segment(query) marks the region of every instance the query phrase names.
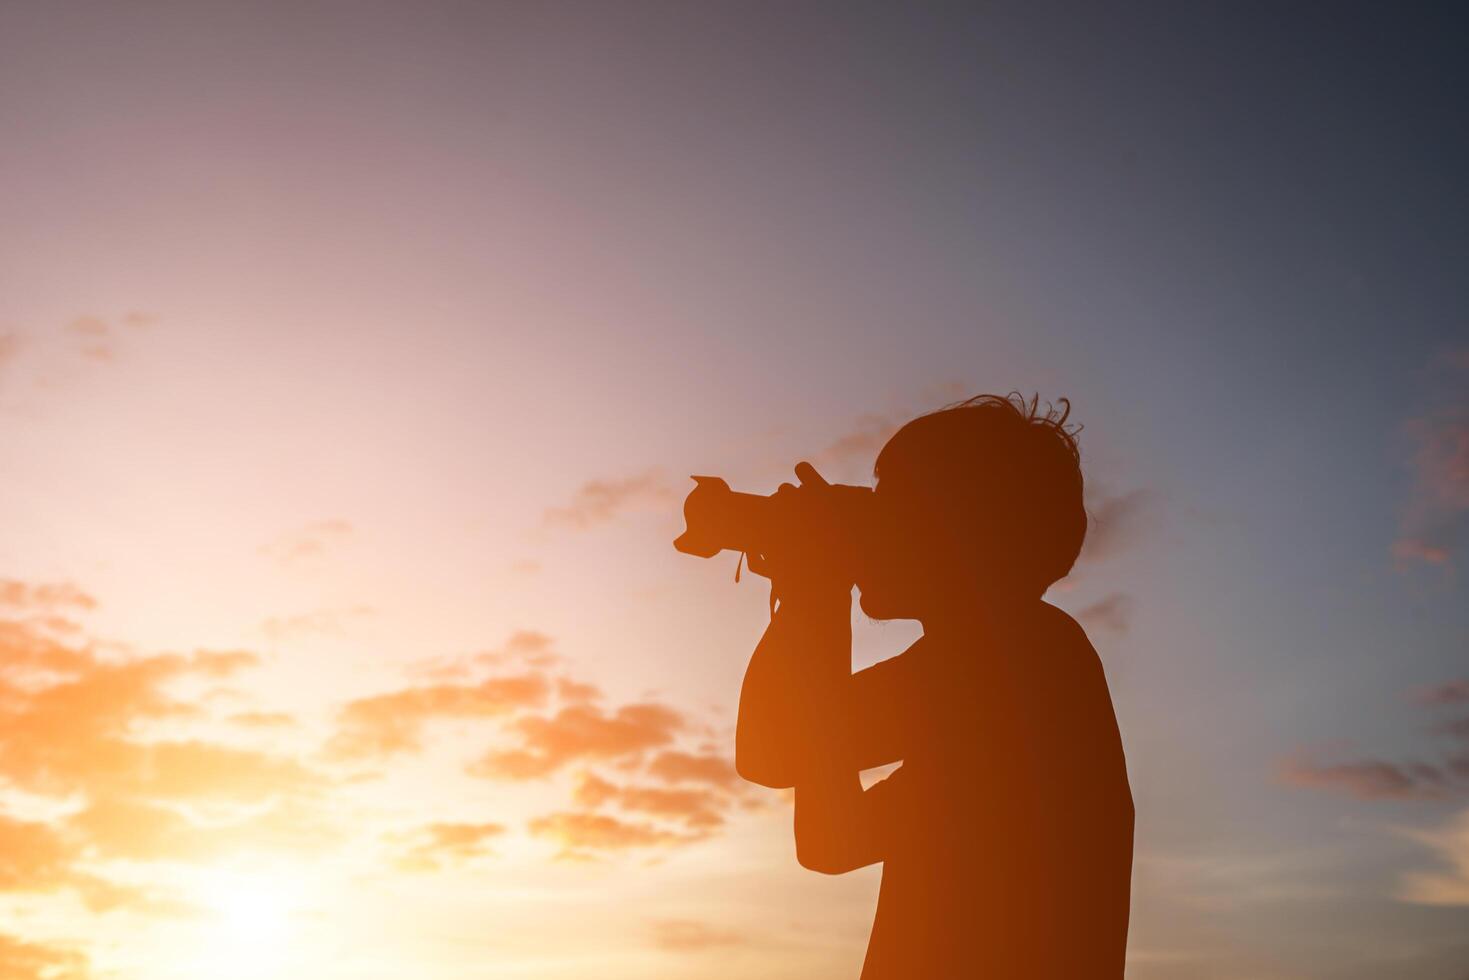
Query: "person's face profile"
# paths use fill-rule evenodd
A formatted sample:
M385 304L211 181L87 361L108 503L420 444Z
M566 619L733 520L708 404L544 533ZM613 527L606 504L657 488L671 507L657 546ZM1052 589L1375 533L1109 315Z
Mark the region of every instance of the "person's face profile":
M941 544L941 517L935 506L935 490L915 474L892 472L880 477L874 489L870 519L856 583L860 592L860 606L873 620L919 618L925 609L925 599L935 594L936 578L942 573Z

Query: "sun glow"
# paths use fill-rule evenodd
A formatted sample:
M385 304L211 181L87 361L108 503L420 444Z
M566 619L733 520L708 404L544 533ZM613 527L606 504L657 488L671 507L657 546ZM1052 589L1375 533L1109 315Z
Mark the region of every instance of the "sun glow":
M270 881L235 875L230 881L217 887L208 897L208 902L217 920L221 931L246 942L266 942L280 939L287 933L289 926L289 911L285 898L278 886Z
M244 871L209 869L190 887L202 912L190 959L198 975L224 978L247 977L278 977L287 975L287 965L299 958L299 934L303 916L308 915L306 882L288 871Z

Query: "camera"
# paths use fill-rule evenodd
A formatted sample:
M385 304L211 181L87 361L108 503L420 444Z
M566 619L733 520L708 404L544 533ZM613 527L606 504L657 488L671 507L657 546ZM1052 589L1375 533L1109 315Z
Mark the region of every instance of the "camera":
M769 558L790 552L791 543L798 540L802 522L811 518L805 502L792 493L762 495L733 491L722 477L694 475L695 486L684 502L686 530L673 541L676 550L707 559L725 549ZM867 487L833 484L822 486L820 501L833 508L842 541L855 550L867 532L872 510L873 491Z

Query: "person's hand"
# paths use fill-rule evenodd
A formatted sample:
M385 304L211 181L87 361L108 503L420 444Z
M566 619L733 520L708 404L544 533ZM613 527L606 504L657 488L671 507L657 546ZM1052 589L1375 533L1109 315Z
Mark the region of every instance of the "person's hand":
M801 484L782 483L774 496L782 528L781 541L767 554L746 556L749 570L771 579L776 594L789 595L795 592L851 592L852 576L850 529L844 525L830 486L810 462L802 461L795 466L795 473Z

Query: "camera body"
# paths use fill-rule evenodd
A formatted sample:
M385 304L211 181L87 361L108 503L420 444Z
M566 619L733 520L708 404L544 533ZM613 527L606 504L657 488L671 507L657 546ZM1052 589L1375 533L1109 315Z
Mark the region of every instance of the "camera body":
M672 542L678 551L707 559L726 549L769 558L789 553L791 543L799 539L802 522L810 519L809 511L798 505L794 494L760 495L733 491L721 477L693 475L696 485L684 502L686 530ZM823 487L821 499L836 511L831 515L840 531L838 535L848 554L839 557L843 564L854 562L871 527L873 507L873 491L866 487L835 484Z

